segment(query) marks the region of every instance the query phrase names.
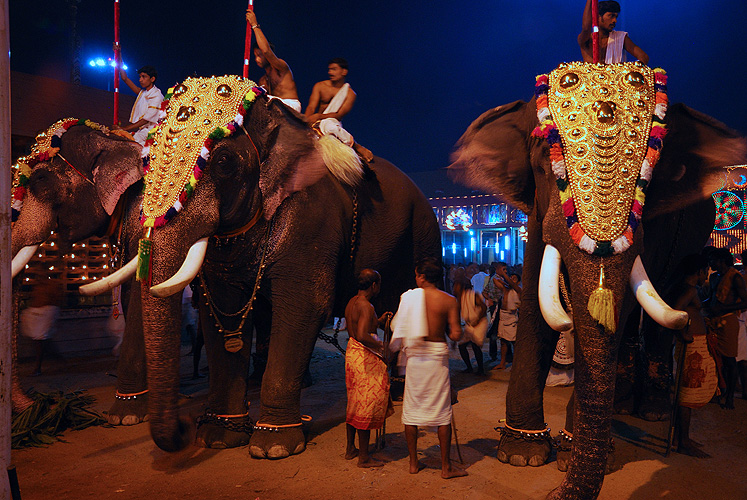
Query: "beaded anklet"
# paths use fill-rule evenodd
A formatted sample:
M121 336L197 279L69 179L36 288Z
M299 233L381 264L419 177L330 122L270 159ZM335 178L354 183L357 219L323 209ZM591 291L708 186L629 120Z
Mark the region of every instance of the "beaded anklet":
M503 435L508 435L515 438L519 438L528 441L538 441L551 440L550 432L550 428L546 423L544 424L546 428L542 430L524 430L513 428L505 422L504 427L496 427L495 429L499 431Z
M118 391L115 391L115 399L122 400L133 400L137 399L137 397L142 395L148 392L148 390L144 390L144 391L133 393L123 394Z
M258 423L254 425L254 430L277 432L281 429L298 427L302 426L304 422L310 422L312 419L312 417L308 415L302 415L301 418L302 422L291 424L279 425Z

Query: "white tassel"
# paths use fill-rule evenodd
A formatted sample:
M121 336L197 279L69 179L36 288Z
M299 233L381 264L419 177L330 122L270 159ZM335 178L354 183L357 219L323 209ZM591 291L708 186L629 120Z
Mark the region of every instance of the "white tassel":
M363 178L364 171L360 159L355 151L350 147L339 141L336 137L329 135L323 135L317 142L317 146L329 171L339 180L345 184L352 186L358 185Z

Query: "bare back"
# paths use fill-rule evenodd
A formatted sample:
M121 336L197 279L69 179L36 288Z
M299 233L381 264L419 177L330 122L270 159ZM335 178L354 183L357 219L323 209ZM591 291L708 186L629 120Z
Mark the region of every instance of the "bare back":
M449 338L457 342L461 337L462 333L459 316L458 304L455 297L434 287L424 287L425 301L428 329L428 335L424 340L435 342L445 342L446 325L450 328Z

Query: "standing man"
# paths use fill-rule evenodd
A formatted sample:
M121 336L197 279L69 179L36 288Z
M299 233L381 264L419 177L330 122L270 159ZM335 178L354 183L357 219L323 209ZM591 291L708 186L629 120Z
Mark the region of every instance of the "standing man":
M160 90L155 85L157 78L157 71L153 66L147 65L137 70L141 89L131 81L124 70L120 68L120 77L132 91L138 94L130 116L130 123L123 127L119 127L115 124L114 129L120 129L131 133L135 141L144 146L148 132L157 123L163 96Z
M328 73L329 79L316 83L313 88L305 114L309 123L323 135L332 135L345 144L353 148L359 156L368 162L373 161L373 155L371 151L355 142L351 134L342 127L341 119L351 111L356 98L356 94L345 80L348 73L348 62L342 58L334 58L328 62Z
M246 10L246 19L250 24L256 39L257 45L254 49L255 61L257 65L265 71L265 75L260 78L259 84L267 90L269 98L278 98L289 107L301 114L301 106L292 72L288 64L276 56L271 45L266 38L257 20L255 13L251 10Z
M598 8L599 48L599 61L608 64L618 63L624 61L623 49L644 64L648 64L649 58L647 54L631 40L626 32L614 31L617 19L621 9L620 4L614 0L599 1ZM593 62L591 2L596 0L587 0L582 19L582 30L578 37L578 43L581 49L584 62Z
M707 307L710 314L708 325L716 334L718 342L717 352L721 355L723 376L726 386L723 408L734 409L734 396L737 379L737 370L736 357L738 353L739 311L747 308L747 290L744 279L733 266L733 256L727 248L717 248L712 251L709 258L709 264L713 272L709 278L711 296L708 302Z
M358 467L362 468L383 466L384 462L371 458L368 449L371 429L378 429L382 427L386 418L393 413L393 407L389 393L389 381L383 343L378 338L376 334L377 327L384 324L392 315L389 311L378 318L371 300L379 294L382 279L376 270L365 269L360 272L358 279L358 293L347 304L345 314L348 330L350 336L346 351L346 362L345 366L347 397L346 423L347 439L345 459L350 460L358 456ZM354 442L356 431L358 435L358 450Z
M431 257L422 260L417 264L415 272L418 288L404 293L392 325L394 331L391 348L395 350L402 346L407 359L404 397L402 411L402 421L404 425L409 455L409 473L416 474L421 469L417 456L418 426L437 426L441 457L441 476L446 479L468 475L467 472L452 465L450 459L452 409L449 369L449 355L445 335L447 324L449 328L449 339L459 341L462 336L458 306L456 298L438 289L436 284L442 282L443 269L437 259Z

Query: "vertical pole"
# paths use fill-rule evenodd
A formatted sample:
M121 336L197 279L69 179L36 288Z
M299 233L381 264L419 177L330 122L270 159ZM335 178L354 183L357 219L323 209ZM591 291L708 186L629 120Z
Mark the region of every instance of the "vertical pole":
M9 18L7 0L0 0L0 499L11 499L10 485L7 471L10 465L11 455L11 388L12 314L11 299L12 289L10 265L12 259L11 252L11 225L10 202L11 180L10 175L11 153L10 149L11 127L10 104Z
M251 57L251 48L252 32L252 28L248 20L246 24L245 41L245 45L243 67L243 77L248 78L249 61ZM248 5L247 9L253 11L253 0L248 0Z
M592 45L593 63L599 63L599 37L598 14L598 0L592 0L591 10L592 22Z
M113 112L114 116L113 121L113 125L119 125L119 89L120 71L121 59L120 36L119 24L120 12L120 0L114 0L114 59L115 63L114 76L114 108Z

